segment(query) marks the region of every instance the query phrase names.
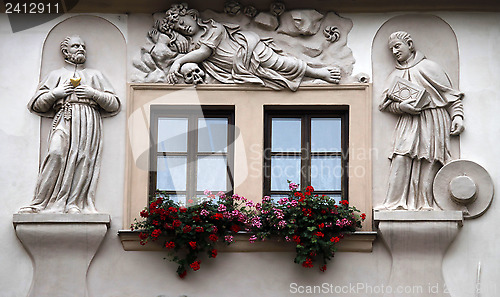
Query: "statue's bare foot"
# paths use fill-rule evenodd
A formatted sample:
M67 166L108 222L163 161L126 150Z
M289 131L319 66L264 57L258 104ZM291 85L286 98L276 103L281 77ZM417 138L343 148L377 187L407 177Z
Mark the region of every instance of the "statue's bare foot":
M69 208L66 212L66 213L71 214L80 214L81 212L81 210L77 207L73 207Z
M316 78L323 80L330 83L338 84L340 81L341 77L341 73L339 68L335 67L311 68L313 67L307 66L305 75L309 77Z
M17 212L20 214L31 214L38 213L39 211L39 209L35 207L27 206L28 207L23 207Z
M341 76L340 69L336 67L324 67L326 68L317 69L319 70L320 78L325 81L331 83L337 84L340 82Z

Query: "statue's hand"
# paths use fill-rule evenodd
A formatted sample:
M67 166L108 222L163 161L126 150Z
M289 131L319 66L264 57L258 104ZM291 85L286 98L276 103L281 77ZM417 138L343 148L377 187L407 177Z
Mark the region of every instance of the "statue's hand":
M51 92L56 99L60 99L65 97L71 94L71 93L74 89L70 82L69 81L65 84L63 84L53 89Z
M421 109L416 108L411 105L411 101L406 100L402 102L401 102L399 106L402 112L414 115L418 115L421 111Z
M463 122L463 118L460 116L455 116L452 122L450 134L453 135L458 135L463 132L465 128Z
M187 53L189 50L189 42L187 38L182 35L179 34L174 42L177 48L177 51L180 53Z
M94 89L89 86L84 84L81 84L75 88L75 93L79 99L84 99L84 98L88 99L92 99L95 94L95 93Z
M178 82L178 78L181 77L182 77L182 75L179 71L181 66L179 62L178 64L178 61L175 61L171 66L167 75L167 83L174 84L175 84Z

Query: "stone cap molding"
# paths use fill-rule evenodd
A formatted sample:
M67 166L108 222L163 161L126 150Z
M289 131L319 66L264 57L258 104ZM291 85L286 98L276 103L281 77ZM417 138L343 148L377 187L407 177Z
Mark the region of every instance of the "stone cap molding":
M374 211L374 222L386 221L409 222L421 221L425 222L448 221L454 221L458 222L461 227L463 224L463 213L460 211L415 211L398 210L394 211Z
M217 248L220 252L295 252L295 247L293 243L271 238L264 241L257 241L254 243L249 243L249 238L254 233L240 232L234 236L234 243L229 246L219 244ZM373 242L377 237L377 231L357 231L352 234L347 236L339 242L337 252L361 252L368 253L372 252ZM125 251L160 251L164 250L160 244L164 241L160 240L140 246L139 231L123 230L119 230L118 235Z
M42 214L13 214L13 222L14 226L21 224L72 224L106 224L108 229L110 226L111 218L109 214L52 214L48 213L46 214L40 213Z

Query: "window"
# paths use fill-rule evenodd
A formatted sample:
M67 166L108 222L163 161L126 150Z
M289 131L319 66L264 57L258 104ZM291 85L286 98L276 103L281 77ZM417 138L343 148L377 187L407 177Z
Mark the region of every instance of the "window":
M265 138L264 167L264 193L274 199L285 197L288 191L288 179L303 186L312 185L315 189L315 193L327 195L337 200L347 199L347 172L348 160L347 156L348 122L348 108L338 106L331 110L327 107L322 107L322 111L311 109L307 107L293 108L276 107L266 107L264 131Z
M233 188L232 168L233 158L234 127L234 108L217 106L204 107L196 106L191 107L173 106L153 106L151 108L151 136L153 145L150 154L150 195L157 189L166 192L171 199L184 203L189 199L194 199L203 196L204 190L231 192Z

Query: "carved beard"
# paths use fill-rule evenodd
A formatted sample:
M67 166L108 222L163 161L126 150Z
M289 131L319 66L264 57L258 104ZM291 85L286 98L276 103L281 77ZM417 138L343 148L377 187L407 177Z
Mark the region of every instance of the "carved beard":
M75 64L81 64L85 63L86 59L85 53L77 52L78 53L71 54L67 54L66 59L70 62L74 63Z

